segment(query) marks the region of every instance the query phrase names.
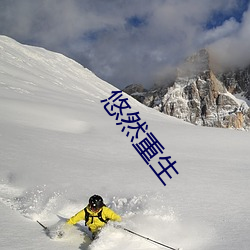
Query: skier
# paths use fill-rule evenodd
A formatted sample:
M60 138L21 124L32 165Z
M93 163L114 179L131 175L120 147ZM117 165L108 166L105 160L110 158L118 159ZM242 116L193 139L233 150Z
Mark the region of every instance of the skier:
M96 237L100 230L109 220L121 222L121 217L109 208L105 206L105 205L101 196L97 195L94 195L89 198L89 203L86 207L70 218L67 222L67 224L71 225L75 224L81 220L85 220L85 224L89 229L92 233L92 237L93 239Z

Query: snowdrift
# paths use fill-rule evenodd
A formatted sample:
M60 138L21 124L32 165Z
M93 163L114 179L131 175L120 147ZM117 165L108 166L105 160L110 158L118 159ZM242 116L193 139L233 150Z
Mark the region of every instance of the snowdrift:
M122 226L171 246L186 249L218 249L222 250L235 249L247 250L250 246L249 233L250 186L249 153L249 133L240 131L196 127L159 113L146 107L124 94L132 108L131 112L140 112L140 116L165 148L165 153L177 161L176 165L179 175L171 171L172 179L164 175L165 187L132 146L131 142L116 124L115 118L108 115L101 101L108 98L116 88L100 79L87 69L62 55L39 48L22 45L8 37L0 36L0 153L1 157L0 170L0 210L2 215L0 245L2 249L90 249L94 250L115 249L163 249L161 247L109 225L101 233L98 239L91 243L85 233L84 223L75 226L61 239L49 239L35 220L41 221L50 227L64 221L57 216L68 218L81 209L87 204L89 196L96 193L103 196L105 203L123 217Z

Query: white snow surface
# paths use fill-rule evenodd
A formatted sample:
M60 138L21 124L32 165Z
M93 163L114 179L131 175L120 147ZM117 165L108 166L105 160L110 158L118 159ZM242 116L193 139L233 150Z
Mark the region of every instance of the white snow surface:
M85 233L84 221L66 230L64 238L49 238L35 220L40 221L53 230L58 225L63 225L64 221L57 216L68 218L86 206L90 196L94 194L102 195L106 204L123 217L122 226L142 235L172 247L187 250L250 250L250 245L250 160L249 152L250 136L249 132L194 126L163 114L142 105L125 94L133 111L139 111L142 120L147 122L149 129L165 148L163 155L177 161L175 165L179 175L170 170L172 180L166 175L161 175L167 185L164 186L135 150L130 140L116 123L115 117L109 116L100 101L109 97L116 88L100 79L87 69L62 55L39 48L22 45L7 37L0 35L0 206L1 218L0 249L8 250L19 249L41 249L138 250L165 249L161 246L117 228L110 223L103 229L98 239L91 243ZM152 160L152 165L156 165L158 160L155 156Z

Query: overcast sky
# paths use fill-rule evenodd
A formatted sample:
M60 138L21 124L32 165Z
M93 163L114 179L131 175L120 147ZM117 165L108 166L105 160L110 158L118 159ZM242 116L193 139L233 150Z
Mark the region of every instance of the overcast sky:
M147 86L166 77L168 71L189 55L202 48L210 46L223 63L250 63L250 13L249 0L0 0L0 34L9 36L22 43L44 47L50 50L60 52L74 59L103 79L120 88L132 83L141 83Z

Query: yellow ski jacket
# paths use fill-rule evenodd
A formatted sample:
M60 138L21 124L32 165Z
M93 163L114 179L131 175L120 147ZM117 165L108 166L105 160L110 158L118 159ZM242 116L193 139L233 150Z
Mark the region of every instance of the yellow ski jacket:
M88 221L85 221L86 224L92 233L95 233L107 223L103 222L109 220L121 222L121 217L112 210L109 208L105 206L103 206L99 211L95 212L91 211L88 207L85 208L89 214L89 216ZM67 221L67 224L69 224L73 225L82 220L85 220L85 210L83 209L73 216ZM99 215L101 210L101 218L104 220L104 221L100 220L98 217L98 213Z

